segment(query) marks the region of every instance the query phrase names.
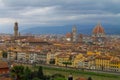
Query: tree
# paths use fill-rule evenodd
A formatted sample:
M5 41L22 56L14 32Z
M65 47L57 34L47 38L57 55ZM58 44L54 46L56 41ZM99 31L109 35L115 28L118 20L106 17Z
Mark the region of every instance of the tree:
M44 79L41 80L51 80L51 76L47 75L44 75Z
M70 62L63 62L62 65L63 63L66 67L67 69L67 66L73 64Z
M53 74L52 77L60 77L65 78L65 76L61 74L57 73L55 74Z
M31 69L30 71L29 67L26 67L24 71L24 80L30 80L31 78Z
M4 52L3 50L2 55L3 58L7 58L8 54L5 50Z
M33 71L31 74L31 78L34 79L34 78L38 78L39 74L38 76L38 71Z
M34 80L40 80L42 79L36 78L31 79Z
M90 77L88 77L88 80L92 80L92 78Z
M60 77L56 77L58 78L54 78L53 80L65 80L67 79Z
M41 67L40 65L38 70L37 75L39 79L43 79L44 77L42 66Z
M51 80L66 80L64 75L57 73L55 75L54 73L51 77Z
M17 80L22 80L24 77L24 67L22 66L14 66L11 70L11 75Z

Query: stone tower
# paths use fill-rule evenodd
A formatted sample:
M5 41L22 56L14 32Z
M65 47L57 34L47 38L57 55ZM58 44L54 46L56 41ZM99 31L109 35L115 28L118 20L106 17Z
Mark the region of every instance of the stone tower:
M72 41L75 42L77 41L77 29L75 25L74 25L72 29Z
M14 24L14 36L17 37L18 37L18 23L16 21Z

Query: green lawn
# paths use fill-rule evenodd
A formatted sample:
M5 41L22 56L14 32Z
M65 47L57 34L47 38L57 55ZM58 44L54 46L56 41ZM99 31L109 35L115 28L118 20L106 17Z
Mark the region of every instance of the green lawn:
M79 77L83 77L87 78L91 76L93 80L120 80L120 77L117 75L110 74L100 73L90 72L86 72L75 70L71 70L67 69L69 70L62 69L52 68L44 67L43 70L44 70L44 74L49 75L56 74L54 73L59 73L66 76L66 79L71 72L74 78L75 79Z
M51 75L57 73L59 73L66 76L66 80L67 80L68 75L69 75L71 72L74 78L74 80L79 77L84 77L85 78L92 77L93 80L120 80L120 76L112 74L101 73L91 72L87 72L76 70L66 69L68 70L64 69L57 68L47 67L43 66L43 71L45 75ZM37 70L38 68L38 67L37 65L35 69L35 66L34 68L31 66L29 66L32 70ZM29 65L25 65L27 66Z

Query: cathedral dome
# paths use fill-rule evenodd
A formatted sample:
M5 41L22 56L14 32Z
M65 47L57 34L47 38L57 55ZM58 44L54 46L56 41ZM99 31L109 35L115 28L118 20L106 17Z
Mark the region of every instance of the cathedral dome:
M104 34L105 32L104 33L104 28L102 27L100 23L98 24L97 24L95 28L94 28L92 33L95 34Z

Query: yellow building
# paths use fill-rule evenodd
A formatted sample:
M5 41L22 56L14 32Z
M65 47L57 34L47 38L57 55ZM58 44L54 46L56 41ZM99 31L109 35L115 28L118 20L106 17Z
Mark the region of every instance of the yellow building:
M119 72L120 72L120 59L116 57L115 57L111 59L110 64L110 71Z
M110 56L100 55L102 56L97 56L95 59L95 61L96 69L99 70L109 71L110 67L110 61L111 57Z
M50 64L50 60L53 59L54 59L51 52L48 52L46 56L47 62L45 63Z
M64 53L60 53L62 54L58 54L55 58L55 65L61 66L65 66L66 65L62 63L65 62L70 62L70 54Z
M87 55L100 55L100 52L99 52L87 51Z
M26 52L26 57L25 55L26 61L28 61L30 57L28 56L30 55L28 51L24 51Z
M77 54L74 59L73 62L72 67L80 68L78 67L82 66L79 64L82 63L84 61L85 57L84 58L83 54Z
M2 55L2 51L0 49L0 58L1 60L3 56Z
M95 69L95 59L88 59L89 63L88 61L89 66L88 64L88 69Z

